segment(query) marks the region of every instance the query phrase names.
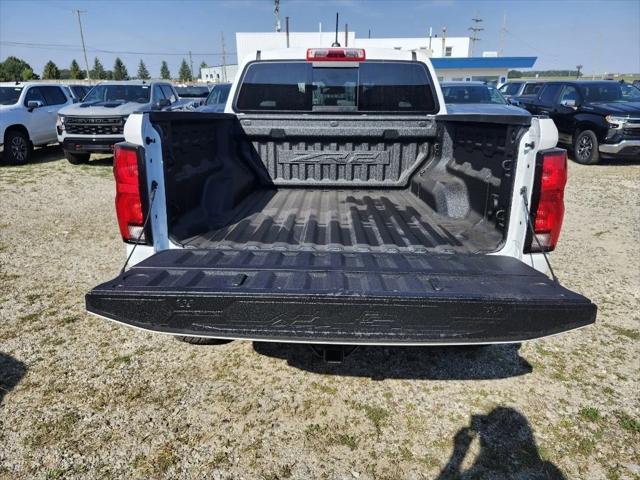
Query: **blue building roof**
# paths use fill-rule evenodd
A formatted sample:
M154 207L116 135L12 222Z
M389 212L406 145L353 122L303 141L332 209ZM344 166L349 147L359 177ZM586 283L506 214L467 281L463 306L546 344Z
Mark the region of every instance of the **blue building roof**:
M469 57L463 58L445 57L439 58L432 58L431 61L435 69L468 69L513 68L532 68L538 57Z

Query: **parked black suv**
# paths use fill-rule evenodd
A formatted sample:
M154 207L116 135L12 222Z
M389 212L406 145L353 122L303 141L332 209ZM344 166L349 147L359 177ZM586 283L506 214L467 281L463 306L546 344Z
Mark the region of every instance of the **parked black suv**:
M623 85L613 81L552 81L544 84L537 96L527 98L521 97L519 105L535 115L547 115L553 119L559 132L559 143L572 147L574 151L573 159L582 164L596 164L601 157L620 157L640 160L640 93L623 91Z

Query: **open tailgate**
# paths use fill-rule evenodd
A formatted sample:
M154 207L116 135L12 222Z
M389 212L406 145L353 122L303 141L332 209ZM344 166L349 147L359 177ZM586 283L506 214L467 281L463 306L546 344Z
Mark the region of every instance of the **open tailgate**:
M219 338L351 344L454 344L516 342L550 335L588 325L595 321L597 307L590 300L559 285L540 272L511 257L483 255L451 255L391 253L229 250L163 250L112 280L96 287L86 295L87 311L129 325L158 332Z

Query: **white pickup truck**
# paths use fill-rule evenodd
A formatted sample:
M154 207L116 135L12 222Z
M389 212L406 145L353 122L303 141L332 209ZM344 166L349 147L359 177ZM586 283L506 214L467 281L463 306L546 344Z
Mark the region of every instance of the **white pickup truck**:
M17 165L26 163L30 160L34 146L42 146L53 143L57 143L56 126L56 119L59 109L74 103L67 86L59 84L39 82L13 83L2 82L0 86L0 148L3 152L3 157L11 164Z
M430 60L417 52L340 48L258 52L243 62L223 113L152 112L131 114L124 129L125 141L115 149L116 211L123 240L128 243L132 268L87 293L86 308L93 314L138 328L197 339L244 339L341 345L415 345L516 343L581 327L595 322L596 307L590 300L561 286L549 273L543 254L555 248L564 215L563 196L567 172L565 151L555 148L558 133L551 120L524 115L448 115Z
M112 153L114 144L123 141L124 125L128 116L133 112L175 108L181 105L186 105L190 102L180 100L172 84L166 81L128 80L130 81L107 81L97 84L80 102L69 106L60 111L57 120L57 137L64 150L65 156L71 164L80 164L88 162L92 153Z

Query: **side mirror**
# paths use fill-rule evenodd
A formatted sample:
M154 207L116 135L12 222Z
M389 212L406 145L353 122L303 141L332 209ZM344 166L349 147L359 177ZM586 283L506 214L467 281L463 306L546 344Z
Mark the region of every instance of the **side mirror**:
M562 106L573 109L577 108L577 105L575 100L571 99L566 99L568 100L562 100L561 103Z
M28 101L27 106L28 111L30 112L37 108L44 106L43 102L38 100L31 100L33 101Z
M170 100L168 99L161 99L156 102L156 108L158 109L162 109L170 106L171 104Z

